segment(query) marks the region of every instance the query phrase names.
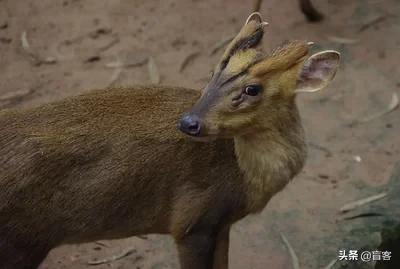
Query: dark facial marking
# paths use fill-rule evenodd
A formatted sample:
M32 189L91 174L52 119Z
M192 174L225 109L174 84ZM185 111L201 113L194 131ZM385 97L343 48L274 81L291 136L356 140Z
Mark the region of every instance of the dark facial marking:
M249 36L238 41L232 49L231 52L232 55L238 51L247 49L252 48L259 44L263 36L264 32L262 28L258 28L253 34Z
M235 80L240 77L245 75L245 73L246 75L248 71L247 69L231 77L224 81L221 85L221 87Z
M251 48L252 48L258 45L262 39L264 32L262 28L263 27L260 27L251 35L247 37L243 38L236 42L236 43L232 48L229 53L229 54L226 59L223 60L221 64L221 72L226 67L230 59L233 55L239 51L245 50Z

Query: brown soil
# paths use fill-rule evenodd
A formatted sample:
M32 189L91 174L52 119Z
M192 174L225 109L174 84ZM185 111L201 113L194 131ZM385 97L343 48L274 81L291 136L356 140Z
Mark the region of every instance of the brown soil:
M362 188L375 188L386 183L400 155L400 131L399 110L363 124L351 124L356 120L385 109L390 102L392 94L400 91L400 71L398 64L400 57L400 6L397 0L334 0L315 1L319 10L325 14L325 20L317 24L307 24L294 0L265 0L261 12L270 23L265 39L265 46L267 50L288 39L305 39L316 42L315 50L336 49L342 53L343 63L333 84L324 92L299 96L299 103L310 145L308 162L303 172L284 191L277 195L260 215L249 217L234 226L231 236L232 243L230 255L231 268L266 268L287 269L292 268L290 256L278 232L284 233L297 253L303 268L321 268L337 256L337 249L342 246L327 243L322 250L316 242L324 239L337 226L338 210L344 203L363 197ZM217 43L237 32L252 9L252 1L232 0L157 0L114 1L98 0L56 0L26 1L0 0L0 108L30 107L97 88L108 87L112 81L119 85L145 84L150 82L146 65L124 68L118 77L115 69L107 68L106 64L119 60L138 62L152 55L160 72L162 84L202 88L220 52L210 56L210 52ZM177 268L177 255L170 237L151 236L147 239L135 238L97 243L63 246L53 250L40 268L140 268L144 269ZM91 260L102 259L118 254L130 247L136 248L133 254L110 263L96 266L86 264ZM196 52L200 53L181 73L179 68L187 56ZM21 37L24 31L34 57L21 48ZM56 63L42 63L47 57L54 57ZM356 161L355 156L361 156L361 162Z

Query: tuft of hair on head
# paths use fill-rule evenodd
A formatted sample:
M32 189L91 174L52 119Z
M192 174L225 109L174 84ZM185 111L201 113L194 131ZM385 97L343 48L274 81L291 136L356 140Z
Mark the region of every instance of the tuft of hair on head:
M319 52L309 57L309 48L314 44L310 42L298 40L286 42L286 43L272 51L271 53L259 60L249 68L249 73L254 77L256 77L263 81L269 81L279 88L280 96L291 97L298 93L311 92L316 92L326 87L334 77L338 68L340 60L340 53L330 50Z
M309 51L309 45L307 41L296 40L285 43L274 50L270 54L265 57L252 67L252 73L256 76L262 76L270 72L279 71L283 71L289 69L293 66L305 60L308 55Z

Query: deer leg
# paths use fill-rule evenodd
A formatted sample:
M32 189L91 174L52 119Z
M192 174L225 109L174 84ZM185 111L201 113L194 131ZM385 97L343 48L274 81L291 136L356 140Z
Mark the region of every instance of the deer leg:
M317 22L322 20L323 19L323 15L316 10L311 1L312 0L299 0L300 8L303 13L306 17L308 21L313 22Z
M0 245L0 269L36 269L40 264L46 257L50 249L42 249L38 247L20 247L16 248L16 247L10 244L11 245ZM28 241L26 245L30 246Z
M217 237L216 247L214 253L214 260L213 269L228 269L229 251L229 243L230 225L228 225L221 229L218 234Z
M216 243L216 238L218 233L212 229L206 229L202 226L203 230L197 230L193 231L186 235L182 238L177 241L178 250L181 269L208 269L212 268L214 258L214 254Z

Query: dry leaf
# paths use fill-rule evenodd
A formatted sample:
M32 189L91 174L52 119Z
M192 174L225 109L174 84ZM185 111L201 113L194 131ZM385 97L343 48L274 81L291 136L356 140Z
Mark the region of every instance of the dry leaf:
M15 91L10 92L0 96L0 110L6 108L13 107L13 106L22 102L29 98L31 98L35 93L42 85L40 84L36 86L28 89Z
M27 32L25 31L24 30L21 36L21 41L23 49L26 49L24 50L28 51L30 50L30 46L28 41L27 38Z
M15 99L23 97L30 94L32 91L32 89L25 89L27 90L22 90L10 92L0 96L0 101L8 101L12 99Z
M105 66L109 68L124 68L135 67L143 65L147 63L148 61L148 57L140 57L136 59L132 59L124 60L125 61L120 60L108 63Z
M382 193L375 195L347 204L340 208L340 212L343 213L356 209L356 208L372 202L382 199L387 196L387 193L385 192L383 193Z
M328 36L328 39L333 42L343 44L349 44L347 45L355 44L359 42L359 40L355 39L348 38L336 36Z
M368 29L372 26L384 21L385 20L387 19L388 15L384 15L380 16L366 23L360 27L359 32L362 32Z
M148 61L148 68L149 76L151 83L155 84L159 84L160 82L160 75L157 66L153 57L150 57Z
M46 64L53 64L57 62L56 58L51 56L43 58L39 55L33 51L29 43L27 36L27 32L25 31L23 31L21 35L21 43L22 47L25 52L31 59L35 65L39 65L43 63Z
M101 60L101 57L98 55L93 55L91 56L84 60L86 61L83 62L87 63L96 62Z
M49 64L53 64L57 63L57 59L55 57L49 56L47 57L44 59L43 58L43 62Z
M200 52L194 52L192 53L187 56L186 56L181 65L179 71L182 72L187 66L188 65L196 59L200 54Z
M292 265L293 269L300 269L300 264L297 256L293 248L288 240L283 233L280 233L282 240L288 249L289 251L290 257L291 255Z
M210 56L214 55L216 53L222 48L226 46L228 44L233 40L235 36L231 36L231 37L225 39L219 42L211 49Z
M399 105L399 99L397 94L393 92L391 101L390 103L386 109L382 111L372 115L366 117L356 121L356 122L363 123L368 122L375 119L383 116L391 112L396 109Z
M98 265L112 262L123 258L137 251L132 247L130 248L129 248L120 253L120 254L113 256L112 257L99 260L94 260L86 262L90 265Z
M112 47L120 42L120 40L118 36L115 36L110 42L97 50L97 53L102 53L106 51Z
M109 87L113 86L120 77L122 73L123 69L120 67L121 68L116 68L111 77L109 82L108 87Z
M336 263L336 262L339 260L335 259L333 260L325 267L322 269L329 269L333 268L333 267Z

